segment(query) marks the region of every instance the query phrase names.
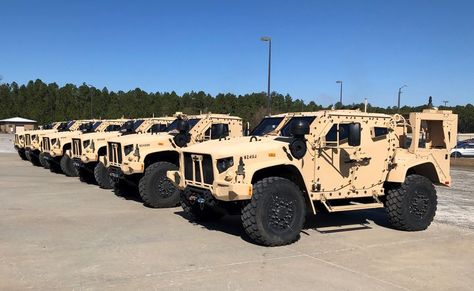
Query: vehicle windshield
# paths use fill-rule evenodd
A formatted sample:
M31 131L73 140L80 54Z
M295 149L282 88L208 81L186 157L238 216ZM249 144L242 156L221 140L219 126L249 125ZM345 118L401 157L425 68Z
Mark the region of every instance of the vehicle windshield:
M299 121L305 121L309 125L314 121L315 117L313 116L308 116L304 117L294 117L289 120L283 127L281 130L280 135L281 136L290 137L291 135L291 129L294 123L298 122Z
M67 124L65 129L68 130L72 127L73 124L74 126L75 122L75 121L69 121Z
M92 129L90 130L95 131L102 122L96 122L92 125Z
M135 120L133 124L133 131L136 131L141 125L144 121L143 119L138 119L140 120Z
M164 131L168 132L171 131L176 130L177 124L177 123L179 119L175 119ZM196 119L196 118L194 119L189 119L188 121L189 125L189 129L191 129L198 123L200 119Z
M260 123L254 128L250 134L250 135L255 136L262 136L276 129L283 119L283 117L268 117L263 119L262 119Z

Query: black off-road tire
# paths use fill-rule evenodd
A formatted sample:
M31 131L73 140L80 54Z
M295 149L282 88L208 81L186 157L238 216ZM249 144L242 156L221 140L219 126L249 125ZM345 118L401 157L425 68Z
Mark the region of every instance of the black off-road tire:
M35 154L31 152L29 152L29 161L33 164L31 165L38 166L42 166L38 156Z
M58 160L49 160L48 162L50 167L49 168L50 172L55 173L62 174L63 172L60 165L57 161Z
M267 246L277 246L290 244L298 240L305 220L306 210L305 200L302 192L296 184L287 179L279 177L269 177L256 182L253 186L253 193L251 201L243 208L241 218L244 229L248 236L256 243Z
M79 167L81 168L77 168L77 170L79 178L80 181L86 183L91 184L95 184L95 178L93 173L92 170L88 169L84 167Z
M180 196L181 196L180 203L185 215L190 221L199 222L205 222L214 221L219 219L226 214L222 213L224 212L217 211L206 205L202 208L198 203L191 204L189 200L187 200L184 194L184 191L181 191Z
M123 179L120 179L120 180L114 183L113 184L113 190L116 196L125 198L136 197L140 197L138 191L138 187Z
M24 150L18 150L18 152L17 150L18 154L22 160L28 160L27 158Z
M43 152L40 152L39 157L40 164L44 167L42 168L48 169L50 168L50 164L48 160L46 160L45 155Z
M113 184L114 184L105 165L101 162L99 162L94 168L94 176L97 183L101 188L106 189L112 189L114 188Z
M178 166L172 163L166 162L157 162L147 167L144 174L139 181L139 193L145 204L146 205L155 208L163 208L174 207L180 204L180 191L166 175L167 171L178 170Z
M406 177L404 183L387 191L386 203L385 206L389 220L393 227L400 230L411 231L417 231L424 230L430 225L434 218L437 207L437 200L436 191L433 184L427 177L414 174Z
M77 168L74 165L72 160L67 154L63 155L60 161L60 166L62 171L66 176L73 177L78 177L79 175Z

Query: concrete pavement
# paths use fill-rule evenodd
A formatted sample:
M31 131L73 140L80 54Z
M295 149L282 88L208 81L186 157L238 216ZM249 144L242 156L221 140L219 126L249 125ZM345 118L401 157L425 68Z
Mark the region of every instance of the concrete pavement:
M470 190L473 185L474 172L468 170L461 172L453 171L454 185L463 185L458 189L438 191L440 203L437 219L426 232L401 232L390 228L383 210L376 210L319 215L309 218L300 240L294 244L284 247L268 248L255 245L246 240L238 215L203 225L190 223L183 216L180 208L164 209L148 209L139 202L116 197L112 192L31 165L14 154L0 154L0 290L40 289L45 290L63 289L98 290L108 289L249 290L287 290L291 289L322 290L447 290L472 290L474 285L474 258L473 199ZM451 213L455 213L466 220L461 223Z

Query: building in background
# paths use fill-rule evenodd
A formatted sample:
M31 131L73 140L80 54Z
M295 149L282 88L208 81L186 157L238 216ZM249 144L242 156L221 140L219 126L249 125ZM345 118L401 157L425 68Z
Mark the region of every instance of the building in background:
M26 130L31 130L35 129L37 125L36 121L19 117L14 117L12 118L0 120L0 133L17 133L22 132Z

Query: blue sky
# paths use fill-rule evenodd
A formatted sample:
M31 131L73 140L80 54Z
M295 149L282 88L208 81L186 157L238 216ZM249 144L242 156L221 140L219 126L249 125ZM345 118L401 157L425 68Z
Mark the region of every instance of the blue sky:
M81 84L85 82L100 88L106 86L112 90L128 90L138 87L148 91L175 91L179 93L202 90L214 94L228 92L239 94L266 91L267 43L260 42L260 36L269 35L273 38L272 90L298 98L326 105L338 100L339 89L336 80L344 80L344 103L360 102L367 97L372 104L381 106L396 105L397 88L406 84L402 98L402 104L416 105L425 103L431 94L437 106L443 100L450 100L450 105L474 103L474 1L212 1L42 1L0 0L0 27L3 35L0 44L0 74L5 82L25 83L29 80L39 78L46 82Z

